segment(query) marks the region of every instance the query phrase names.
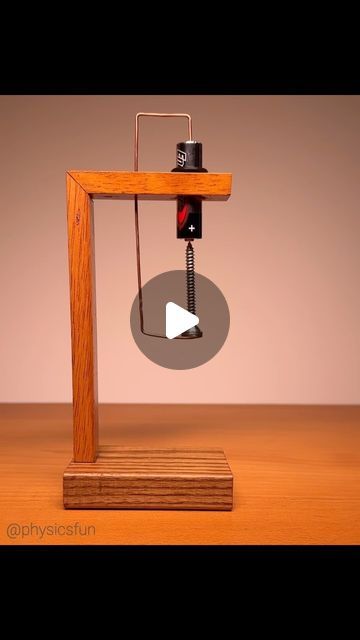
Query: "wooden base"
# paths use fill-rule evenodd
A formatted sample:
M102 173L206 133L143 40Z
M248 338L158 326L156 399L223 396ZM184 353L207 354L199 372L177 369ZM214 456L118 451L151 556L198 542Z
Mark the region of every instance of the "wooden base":
M70 463L64 474L64 507L70 509L152 509L203 510L231 510L233 505L233 477L222 449L147 449L108 446L101 446L95 463Z

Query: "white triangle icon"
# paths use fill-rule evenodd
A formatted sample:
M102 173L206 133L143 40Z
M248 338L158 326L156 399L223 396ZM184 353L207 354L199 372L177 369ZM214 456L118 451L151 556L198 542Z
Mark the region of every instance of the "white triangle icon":
M169 340L175 338L181 334L199 323L199 318L195 315L189 312L177 304L169 301L166 305L166 336Z

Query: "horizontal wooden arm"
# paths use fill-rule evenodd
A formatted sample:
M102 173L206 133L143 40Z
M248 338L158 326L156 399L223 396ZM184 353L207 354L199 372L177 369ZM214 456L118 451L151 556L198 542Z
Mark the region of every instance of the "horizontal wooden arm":
M131 199L135 194L141 199L162 199L169 200L174 199L179 195L190 195L201 196L205 199L219 201L229 199L231 192L231 173L192 173L113 171L79 171L73 170L68 172L71 178L77 182L86 193L95 198Z

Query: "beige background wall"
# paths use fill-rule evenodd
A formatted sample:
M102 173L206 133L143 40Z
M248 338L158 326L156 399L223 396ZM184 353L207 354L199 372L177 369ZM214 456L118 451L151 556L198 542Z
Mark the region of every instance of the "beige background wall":
M191 371L170 371L156 366L139 352L130 333L129 312L136 290L135 251L131 202L97 202L95 207L99 358L99 395L102 402L198 402L261 403L358 403L360 399L360 97L347 96L124 96L0 96L0 232L0 402L70 401L71 397L70 336L64 170L69 169L131 169L133 160L133 123L137 110L188 111L193 115L195 137L204 144L204 164L210 171L233 171L233 194L230 202L204 204L204 240L198 243L197 270L214 280L226 296L231 312L231 332L221 352L210 363ZM183 268L184 244L175 239L175 207L174 203L145 203L140 207L143 239L144 281L161 271ZM184 123L170 120L143 122L140 169L169 170L175 165L175 144L184 138ZM221 235L216 230L216 220L221 217ZM151 221L150 216L157 217L156 232Z

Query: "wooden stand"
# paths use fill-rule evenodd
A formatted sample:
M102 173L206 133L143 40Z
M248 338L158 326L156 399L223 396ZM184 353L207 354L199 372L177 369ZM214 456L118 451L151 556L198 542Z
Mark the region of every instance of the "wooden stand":
M95 463L70 463L64 474L64 505L68 508L103 508L160 509L212 509L227 510L232 508L232 475L223 451L215 449L141 449L109 446L100 448L98 457Z
M208 200L228 200L231 190L231 174L190 173L114 172L72 171L67 173L67 201L70 283L73 397L73 459L64 473L64 508L202 509L230 510L232 506L232 475L224 454L221 450L200 449L145 450L116 447L98 447L97 369L96 344L96 318L93 198L131 199L136 195L141 199L174 199L179 195L196 195Z

